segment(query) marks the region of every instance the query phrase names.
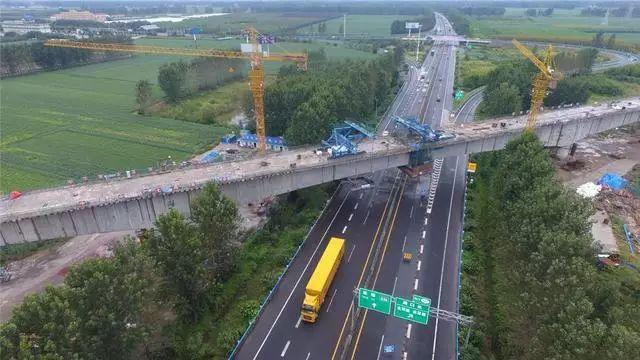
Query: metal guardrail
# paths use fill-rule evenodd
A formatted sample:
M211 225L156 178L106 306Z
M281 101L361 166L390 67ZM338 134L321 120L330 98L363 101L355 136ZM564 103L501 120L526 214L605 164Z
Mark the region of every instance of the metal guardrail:
M253 329L263 312L265 308L270 302L274 294L279 287L282 280L287 273L291 265L298 255L300 251L321 218L337 193L341 190L342 183L341 183L326 203L324 207L308 231L303 240L299 245L295 252L292 256L274 285L262 303L256 315L250 322L242 335L228 355L228 359L232 359L235 355L246 339L248 335Z

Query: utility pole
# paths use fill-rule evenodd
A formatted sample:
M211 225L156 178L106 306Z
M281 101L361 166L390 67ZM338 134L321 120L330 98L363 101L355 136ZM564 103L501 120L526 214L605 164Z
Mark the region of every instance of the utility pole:
M417 40L416 53L416 61L417 63L419 59L418 58L419 48L421 36L421 29L422 25L421 23L418 27L419 31Z
M346 38L346 18L347 14L345 14L347 13L343 14L343 40L347 39Z

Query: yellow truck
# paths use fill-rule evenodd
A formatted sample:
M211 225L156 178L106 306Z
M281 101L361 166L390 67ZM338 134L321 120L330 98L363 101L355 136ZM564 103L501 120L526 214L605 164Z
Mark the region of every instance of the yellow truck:
M340 238L332 237L329 242L305 289L305 295L301 313L302 319L306 322L314 323L315 322L326 295L337 271L344 253L345 244L345 240Z

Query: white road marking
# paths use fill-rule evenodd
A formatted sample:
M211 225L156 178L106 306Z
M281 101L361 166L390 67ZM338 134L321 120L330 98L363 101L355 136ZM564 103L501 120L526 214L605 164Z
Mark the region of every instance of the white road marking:
M410 339L411 333L412 325L413 324L409 323L407 328L406 335L407 339Z
M351 221L353 217L353 215L355 214L351 213L348 219L348 221Z
M428 222L428 218L425 217L424 225L426 226Z
M306 359L304 360L308 360L310 357L310 351L307 355Z
M384 339L384 333L381 338L381 339L378 352L377 355L377 359L381 358L380 357L381 352Z
M356 245L354 245L348 257L347 262L348 264L350 260L355 249Z
M284 357L289 346L291 342L289 339L285 345L281 353L281 357Z
M392 296L394 295L397 282L397 275L394 280L394 284L392 290Z
M423 249L424 245L420 245L420 254L424 253L423 252Z
M347 226L345 225L342 231L343 235L346 231L347 229Z
M299 326L301 322L302 317L300 316L297 321L295 326L296 330Z
M362 199L364 194L365 193L361 192L359 198L360 199Z
M364 220L363 223L364 224L365 224L370 214L370 210L368 210Z
M423 230L422 235L422 239L425 239L426 235L426 230Z
M414 281L414 290L417 290L418 288L419 281L420 280L416 279Z
M456 178L457 174L459 157L456 157L456 160L454 176L450 202L446 233L445 234L445 241L443 251L443 257L441 269L441 273L439 286L437 308L441 308L440 307L442 288L442 284L444 271L445 259L445 255L447 247L449 230L451 215L452 206L453 200L453 195L456 188ZM439 322L437 316L436 319L434 333L434 341L432 351L432 360L436 359L435 358L435 354L437 341L438 327Z
M405 246L406 244L407 236L405 235L402 247L402 252L404 253Z
M417 267L417 271L420 271L421 269L421 260L418 260Z
M355 211L358 207L358 203L356 203L354 207L354 209Z
M337 288L335 288L333 293L331 297L330 301L327 307L326 312L329 312L329 310L333 301L334 298L337 291Z
M319 241L311 256L297 280L293 288L279 312L277 316L263 340L260 346L254 355L253 360L257 359L260 352L270 335L270 334L277 323L280 317L294 293L296 289L318 250L323 243L323 241ZM348 198L350 193L348 193L343 200L340 206L336 212L329 225L323 234L321 239L325 238L330 228L340 212L341 209Z
M414 208L413 204L410 210L409 218L412 218L413 213L414 209Z

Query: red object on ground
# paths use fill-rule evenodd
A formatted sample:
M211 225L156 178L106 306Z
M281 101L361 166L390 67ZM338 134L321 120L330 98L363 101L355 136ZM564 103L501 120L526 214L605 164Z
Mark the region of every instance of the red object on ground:
M22 193L18 191L14 191L10 192L9 198L12 200L16 199L22 195Z

